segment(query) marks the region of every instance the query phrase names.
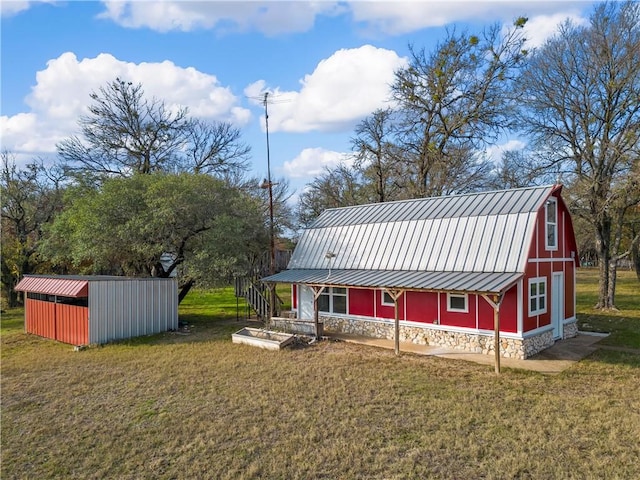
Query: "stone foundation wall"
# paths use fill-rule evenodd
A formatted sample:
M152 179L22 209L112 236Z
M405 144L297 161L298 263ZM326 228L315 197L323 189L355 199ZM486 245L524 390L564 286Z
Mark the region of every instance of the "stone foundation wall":
M463 350L468 352L485 354L490 355L494 354L494 336L485 334L450 331L419 326L409 326L401 324L399 331L400 341L426 345L434 345ZM366 336L376 338L394 339L394 322L375 321L342 317L321 316L325 331L332 332ZM550 330L539 335L523 339L501 338L500 343L500 355L505 358L525 359L545 349L554 344L553 334Z
M578 334L578 326L577 321L574 320L573 322L565 324L563 327L563 339L572 338L577 336Z
M269 326L272 329L289 333L315 336L315 325L313 321L303 320L298 320L294 318L276 317L272 317ZM324 334L322 321L319 324L319 335L321 336Z

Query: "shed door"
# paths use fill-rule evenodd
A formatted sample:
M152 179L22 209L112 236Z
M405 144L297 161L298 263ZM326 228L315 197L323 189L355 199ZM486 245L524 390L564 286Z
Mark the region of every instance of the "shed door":
M313 291L310 287L303 285L299 285L298 312L298 319L304 319L309 320L314 318L313 303Z
M564 291L563 272L554 272L552 275L551 304L551 320L553 327L553 333L554 339L558 339L562 338L562 332L564 316Z

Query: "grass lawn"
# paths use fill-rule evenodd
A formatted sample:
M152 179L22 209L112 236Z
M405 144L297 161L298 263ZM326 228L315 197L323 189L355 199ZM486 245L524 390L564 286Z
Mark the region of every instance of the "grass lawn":
M404 354L397 359L391 351L329 341L275 352L230 343L230 334L244 324L242 316L236 321L236 301L229 289L208 292L194 291L180 307L181 319L190 326L184 330L73 352L73 347L23 333L23 310L12 310L2 315L1 346L1 415L2 479L76 478L81 479L232 479L255 478L282 479L369 479L448 478L463 479L640 478L640 354L602 349L557 376L507 369L496 377L492 367L459 361ZM580 327L613 332L605 341L612 345L639 349L640 311L637 280L625 271L620 281L619 312L605 315L593 313L593 272L579 272L578 307Z

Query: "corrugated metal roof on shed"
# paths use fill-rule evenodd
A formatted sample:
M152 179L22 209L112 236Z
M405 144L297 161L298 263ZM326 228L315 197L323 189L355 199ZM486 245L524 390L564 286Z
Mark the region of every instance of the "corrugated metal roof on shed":
M88 296L88 281L69 277L26 276L16 285L15 290L19 291L68 297L76 298Z

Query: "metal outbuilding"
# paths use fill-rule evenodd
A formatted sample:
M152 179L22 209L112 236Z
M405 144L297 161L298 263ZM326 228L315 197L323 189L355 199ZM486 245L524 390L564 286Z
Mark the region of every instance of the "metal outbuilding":
M75 345L103 344L112 341L178 329L178 300L177 283L175 279L152 278L134 278L111 276L62 276L28 275L19 282L15 290L25 292L25 330L29 333Z

